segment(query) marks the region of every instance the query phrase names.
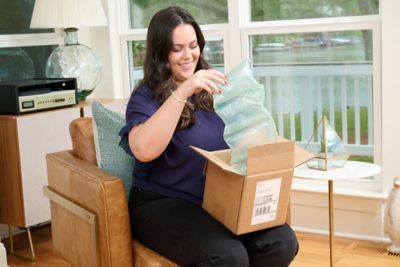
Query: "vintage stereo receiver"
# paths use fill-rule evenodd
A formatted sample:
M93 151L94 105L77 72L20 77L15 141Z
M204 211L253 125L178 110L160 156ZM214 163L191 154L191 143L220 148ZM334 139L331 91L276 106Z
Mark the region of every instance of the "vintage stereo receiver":
M0 82L0 114L9 114L14 115L69 106L73 105L78 103L77 96L77 85L76 78L37 78L35 79L29 79L5 82Z

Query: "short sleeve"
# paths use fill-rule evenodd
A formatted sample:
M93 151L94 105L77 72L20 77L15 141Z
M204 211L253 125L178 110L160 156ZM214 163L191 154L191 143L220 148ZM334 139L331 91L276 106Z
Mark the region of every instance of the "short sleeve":
M156 100L152 96L152 91L149 87L145 85L141 85L132 93L128 103L125 115L126 123L121 129L119 133L121 139L119 144L127 153L132 154L129 146L128 137L130 130L135 126L139 124L143 123L155 113L159 106Z

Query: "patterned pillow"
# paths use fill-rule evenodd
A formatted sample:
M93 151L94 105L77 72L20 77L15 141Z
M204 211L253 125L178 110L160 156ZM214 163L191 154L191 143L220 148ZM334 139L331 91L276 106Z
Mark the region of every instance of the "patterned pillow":
M105 170L111 174L119 177L123 182L127 199L129 199L129 194L132 183L132 172L135 160L132 156L127 154L119 145L120 138L119 131L125 124L125 119L123 114L105 108L102 104L97 101L92 101L93 130L96 151L96 156L98 165L101 169Z

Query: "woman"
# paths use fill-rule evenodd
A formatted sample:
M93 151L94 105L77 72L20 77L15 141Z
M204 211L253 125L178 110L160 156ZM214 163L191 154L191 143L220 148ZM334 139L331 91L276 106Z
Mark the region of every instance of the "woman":
M201 208L205 179L203 172L205 160L188 146L193 145L210 151L228 148L223 138L224 124L213 110L212 95L221 91L216 84L227 85L227 80L223 73L210 69L202 54L205 43L203 35L198 25L187 11L179 7L169 7L158 12L152 19L148 28L146 54L144 64L144 78L131 95L126 112L126 125L121 131L122 138L128 138L130 149L136 159L133 175L133 185L129 201L132 235L142 243L182 266L227 266L231 267L260 266L288 266L297 252L298 244L294 233L288 225L236 236Z

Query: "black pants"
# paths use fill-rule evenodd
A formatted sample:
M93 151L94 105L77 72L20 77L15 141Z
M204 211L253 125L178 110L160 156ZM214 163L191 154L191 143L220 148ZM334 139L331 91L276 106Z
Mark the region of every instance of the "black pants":
M138 189L132 189L129 204L132 235L145 245L171 260L182 266L213 266L240 267L253 266L276 267L287 267L295 256L298 250L298 243L295 234L287 224L281 226L237 236L208 214L201 206L182 199L165 197L155 193Z

